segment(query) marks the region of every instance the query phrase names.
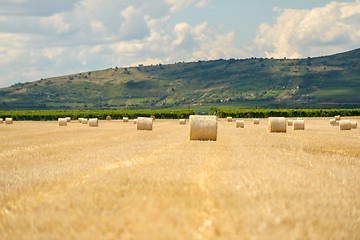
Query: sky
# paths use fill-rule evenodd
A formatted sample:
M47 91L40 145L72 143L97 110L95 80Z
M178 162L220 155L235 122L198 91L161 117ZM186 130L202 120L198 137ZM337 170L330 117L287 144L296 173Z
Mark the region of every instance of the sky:
M232 58L238 59L254 57L297 58L323 56L355 49L360 47L360 0L345 1L307 0L221 0L65 0L0 0L0 87L5 87L21 82L29 82L45 78L113 67L127 67L131 66L169 63Z

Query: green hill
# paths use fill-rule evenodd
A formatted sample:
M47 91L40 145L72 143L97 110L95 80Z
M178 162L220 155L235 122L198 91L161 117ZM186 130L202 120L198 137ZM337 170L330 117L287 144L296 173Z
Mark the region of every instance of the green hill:
M271 59L259 58L204 61L164 65L142 66L123 68L111 68L103 70L79 73L65 76L43 79L33 82L19 83L9 87L0 89L0 109L101 109L124 108L187 108L205 108L211 106L250 107L287 107L291 108L302 107L360 107L360 48L352 51L329 56L301 59Z

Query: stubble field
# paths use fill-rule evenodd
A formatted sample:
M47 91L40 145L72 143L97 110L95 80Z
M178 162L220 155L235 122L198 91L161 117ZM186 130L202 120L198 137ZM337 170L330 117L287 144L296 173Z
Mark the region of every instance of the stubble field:
M235 123L227 123L223 118L218 121L218 141L189 141L189 125L179 125L177 120L155 120L153 131L136 131L136 126L131 122L114 121L108 122L100 121L98 129L74 122L65 127L59 127L57 122L16 122L12 125L0 124L0 239L311 239L360 239L360 129L340 132L339 127L332 127L326 118L305 119L306 131L294 131L289 128L286 134L266 132L266 119L261 119L260 125L253 125L251 120L245 120L245 129L235 129ZM360 118L353 118L360 123Z

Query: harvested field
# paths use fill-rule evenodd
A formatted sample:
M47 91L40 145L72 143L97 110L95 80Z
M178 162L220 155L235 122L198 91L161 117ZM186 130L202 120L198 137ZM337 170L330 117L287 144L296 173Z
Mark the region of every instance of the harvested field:
M122 120L100 121L98 129L73 122L68 123L67 127L59 127L57 121L45 122L15 122L11 125L0 124L0 239L360 239L360 128L341 132L338 126L330 126L328 118L306 119L306 128L303 132L288 129L287 133L267 133L267 120L261 119L259 125L254 125L252 119L245 119L246 128L239 131L223 119L219 119L217 141L189 141L189 124L184 127L176 120L156 120L152 131L136 131L136 125L123 123ZM359 122L360 118L348 118Z

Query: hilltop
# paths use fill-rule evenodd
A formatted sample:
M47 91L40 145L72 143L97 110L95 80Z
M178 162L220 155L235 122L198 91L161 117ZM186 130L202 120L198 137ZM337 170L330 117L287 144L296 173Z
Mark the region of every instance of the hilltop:
M141 65L135 67L121 68L116 67L103 70L92 71L38 80L33 82L19 83L9 87L0 89L0 109L102 109L125 108L186 108L191 107L200 108L208 106L249 107L265 107L269 108L280 107L360 107L360 48L352 51L327 56L301 59L273 59L261 58L217 60L145 66Z

